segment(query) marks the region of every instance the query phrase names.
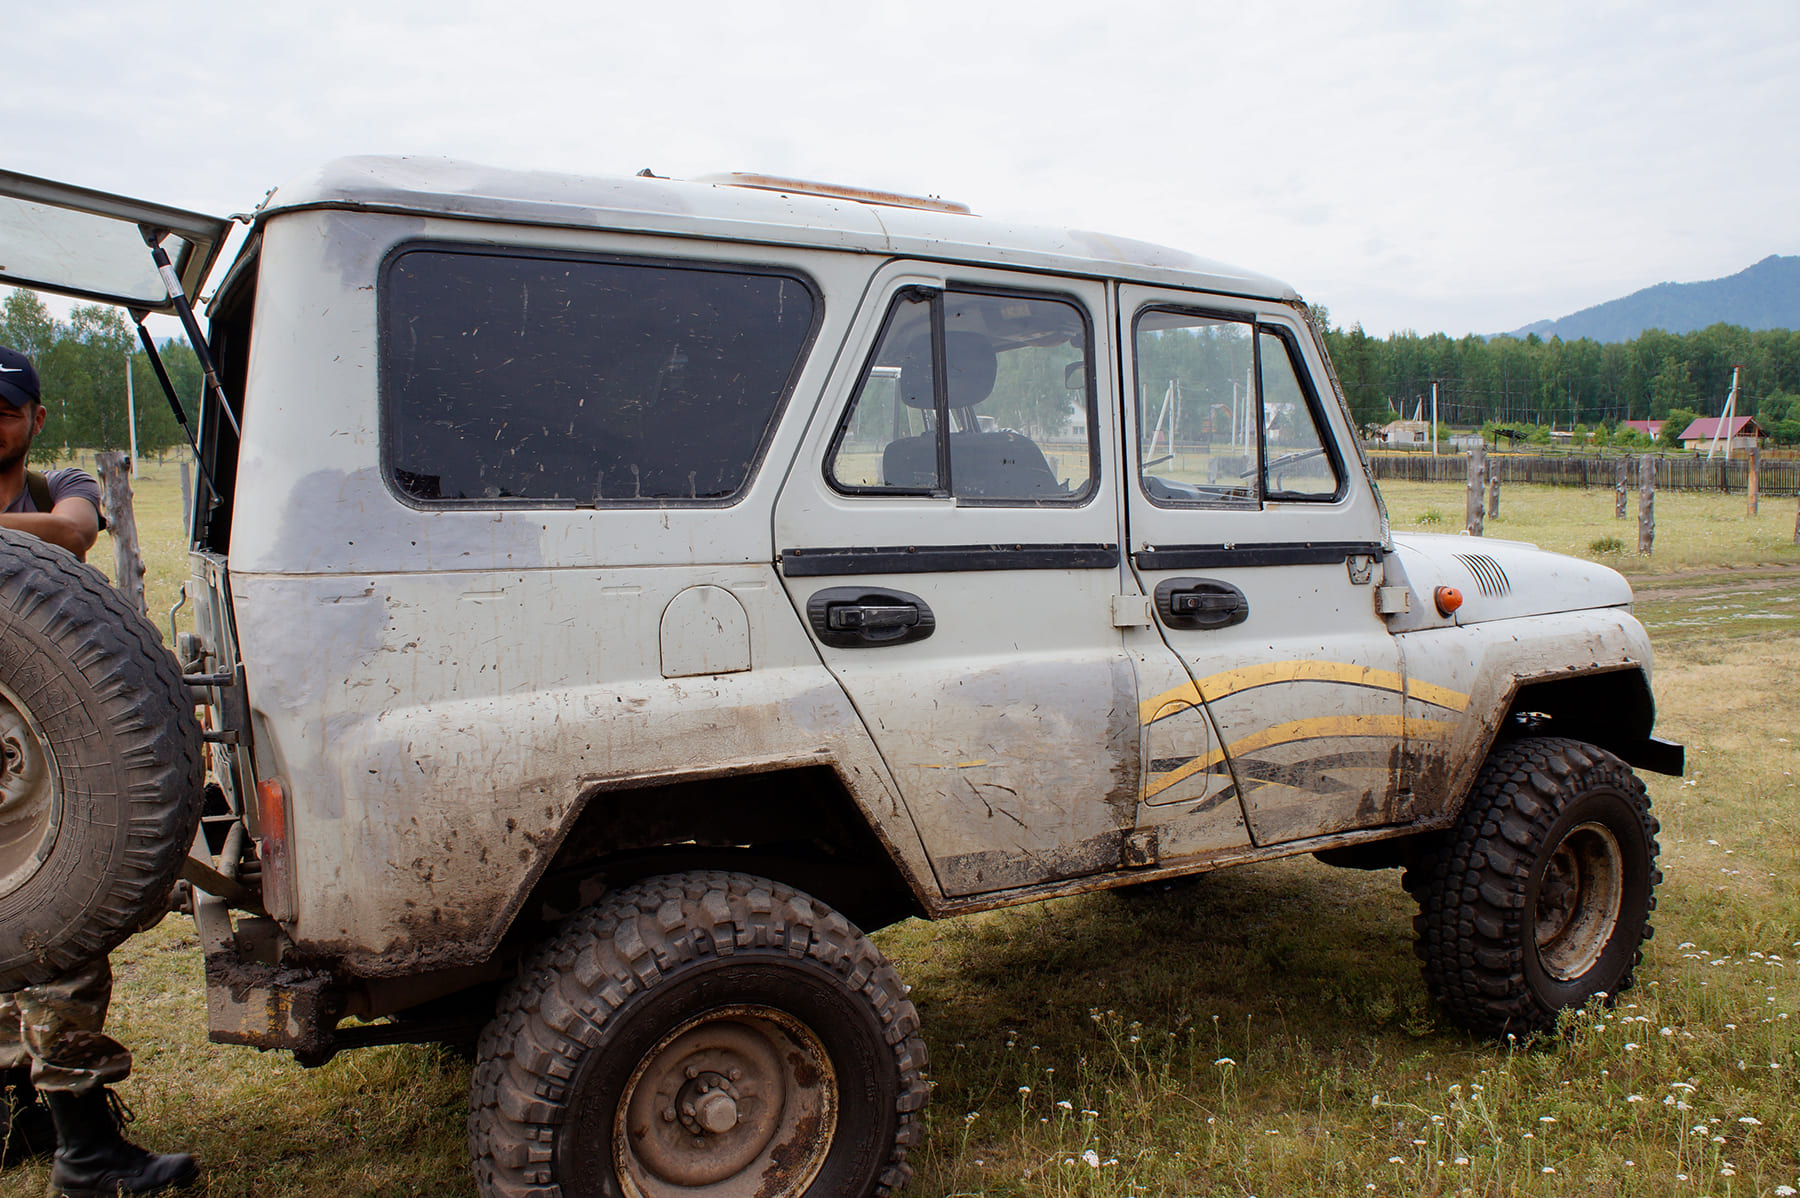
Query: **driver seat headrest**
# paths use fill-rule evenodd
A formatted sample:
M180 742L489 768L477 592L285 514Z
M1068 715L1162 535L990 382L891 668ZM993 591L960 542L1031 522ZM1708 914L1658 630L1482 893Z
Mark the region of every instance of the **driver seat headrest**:
M986 399L992 392L997 375L997 354L990 339L984 334L965 331L951 331L946 334L946 361L948 373L948 401L951 408L971 407ZM931 379L931 345L929 337L921 337L910 346L901 361L900 395L906 406L929 411L934 405Z

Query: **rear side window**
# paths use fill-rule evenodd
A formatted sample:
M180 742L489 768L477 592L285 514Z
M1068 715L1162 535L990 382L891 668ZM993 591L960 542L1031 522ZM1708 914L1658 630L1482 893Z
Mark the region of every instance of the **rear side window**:
M387 468L394 487L410 500L427 505L624 506L729 502L743 490L761 456L816 328L818 305L813 289L797 276L732 265L566 257L431 247L402 250L386 264L381 298L383 391Z

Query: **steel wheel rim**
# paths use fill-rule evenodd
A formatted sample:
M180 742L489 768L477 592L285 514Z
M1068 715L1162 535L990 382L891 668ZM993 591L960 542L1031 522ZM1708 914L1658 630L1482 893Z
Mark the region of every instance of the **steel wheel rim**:
M48 737L26 707L11 690L0 684L0 898L12 894L36 874L53 849L60 825L61 807L60 773Z
M1574 827L1555 845L1540 880L1534 920L1534 933L1539 959L1546 973L1560 981L1571 982L1587 974L1599 960L1615 934L1623 905L1624 857L1618 839L1606 825L1591 820Z
M621 1187L630 1198L772 1198L803 1194L822 1168L836 1134L839 1086L829 1057L815 1033L793 1017L765 1006L740 1005L716 1009L690 1020L663 1037L638 1063L620 1096L613 1132L613 1157Z

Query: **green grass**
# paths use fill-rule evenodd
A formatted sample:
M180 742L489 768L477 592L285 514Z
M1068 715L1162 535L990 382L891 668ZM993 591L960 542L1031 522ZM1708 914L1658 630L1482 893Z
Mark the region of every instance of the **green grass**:
M876 937L914 989L932 1056L934 1098L910 1196L1375 1195L1769 1195L1800 1182L1800 744L1790 693L1800 629L1784 619L1800 592L1789 500L1747 521L1739 497L1662 495L1656 556L1605 555L1630 573L1658 650L1659 731L1690 746L1687 778L1647 777L1662 827L1664 886L1639 983L1612 1011L1596 1006L1571 1018L1566 1035L1535 1044L1491 1045L1447 1025L1426 998L1410 948L1412 911L1396 873L1331 870L1307 858L1234 869L1144 891L1101 893L932 924L908 921ZM122 1090L142 1116L133 1133L152 1148L194 1147L207 1165L207 1196L473 1195L463 1153L465 1063L431 1047L364 1049L307 1072L285 1056L207 1043L200 966L190 925L174 917L115 954L119 983L112 1027L138 1052L138 1071ZM1510 487L1490 532L1581 554L1602 535L1636 543L1613 519L1610 493ZM146 540L175 561L154 565L151 590L171 603L181 561L173 466L139 481ZM1384 489L1398 529L1426 510L1461 511L1458 487L1391 484ZM45 1169L0 1173L0 1195L41 1194Z

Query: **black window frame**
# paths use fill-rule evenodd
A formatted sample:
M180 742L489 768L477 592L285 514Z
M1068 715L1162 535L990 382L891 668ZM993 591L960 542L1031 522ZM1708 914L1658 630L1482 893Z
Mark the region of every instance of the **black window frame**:
M378 270L376 298L376 350L379 417L379 461L383 484L402 504L420 511L588 511L728 508L737 505L754 486L776 432L781 425L803 372L811 359L825 316L825 293L811 276L791 265L708 258L689 258L530 246L499 245L436 239L414 239L395 244L386 252ZM396 482L394 407L391 386L389 317L392 294L391 276L402 258L417 251L487 258L518 258L561 263L631 266L776 277L800 284L812 298L813 317L739 486L730 496L598 499L591 501L519 497L427 499L410 493Z
M856 498L922 498L951 499L957 507L1042 508L1069 509L1087 506L1101 493L1098 398L1095 374L1096 335L1094 318L1081 296L1065 290L1017 288L951 279L942 287L919 284L901 285L890 294L879 331L851 389L851 402L844 407L820 465L826 485L836 494ZM1075 309L1084 331L1084 390L1087 412L1088 479L1082 491L1057 499L996 498L955 495L948 438L948 388L943 303L945 293L1062 302ZM833 465L900 305L923 298L931 302L934 419L940 486L931 488L844 484L835 477Z

